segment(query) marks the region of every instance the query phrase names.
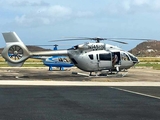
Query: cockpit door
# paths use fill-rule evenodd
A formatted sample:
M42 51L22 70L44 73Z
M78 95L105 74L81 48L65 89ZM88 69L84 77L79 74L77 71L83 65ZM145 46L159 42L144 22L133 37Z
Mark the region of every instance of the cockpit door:
M131 59L128 54L129 53L123 52L122 52L121 56L121 60L122 68L126 68L127 69L133 65L133 63Z
M112 52L112 66L119 65L121 65L121 59L120 52Z

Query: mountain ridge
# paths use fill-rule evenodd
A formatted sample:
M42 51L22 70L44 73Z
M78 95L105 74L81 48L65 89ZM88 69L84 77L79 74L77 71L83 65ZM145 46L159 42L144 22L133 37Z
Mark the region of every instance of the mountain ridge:
M128 51L131 53L139 57L160 57L160 41L152 40L154 41L150 40L149 41L145 41L139 44L134 48Z

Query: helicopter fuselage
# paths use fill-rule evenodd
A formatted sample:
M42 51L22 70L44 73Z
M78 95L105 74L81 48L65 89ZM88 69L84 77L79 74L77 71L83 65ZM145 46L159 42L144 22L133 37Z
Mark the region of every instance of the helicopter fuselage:
M116 70L117 65L119 68L119 70L126 69L128 69L133 66L138 62L138 60L135 56L130 53L126 51L124 51L119 48L118 47L107 44L101 43L90 43L90 45L89 43L87 48L87 45L88 44L79 45L79 46L84 49L80 49L79 47L75 47L72 49L68 50L68 53L69 57L74 64L80 69L89 72L94 72L104 70ZM117 56L117 60L115 63L114 58L115 54ZM85 49L81 46L83 46L87 49Z

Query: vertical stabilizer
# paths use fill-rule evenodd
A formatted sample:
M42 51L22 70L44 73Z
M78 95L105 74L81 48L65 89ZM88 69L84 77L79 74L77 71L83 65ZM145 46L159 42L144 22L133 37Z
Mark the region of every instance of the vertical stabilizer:
M6 43L15 42L22 42L18 36L15 32L5 32L7 33L2 33L2 34L4 38Z

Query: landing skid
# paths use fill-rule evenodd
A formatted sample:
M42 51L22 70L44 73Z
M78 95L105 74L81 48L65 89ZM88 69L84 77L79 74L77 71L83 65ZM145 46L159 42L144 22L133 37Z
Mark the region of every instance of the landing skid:
M115 71L105 71L97 72L93 72L96 74L92 74L92 72L89 73L91 74L80 73L76 72L72 72L72 74L80 75L90 77L123 77L127 75L128 73L128 71L124 70L119 72Z
M111 72L107 74L99 74L99 76L114 77L123 77L127 75L128 74L127 70L125 73L117 72Z
M89 75L84 73L74 72L72 72L72 74L85 76L89 77Z

